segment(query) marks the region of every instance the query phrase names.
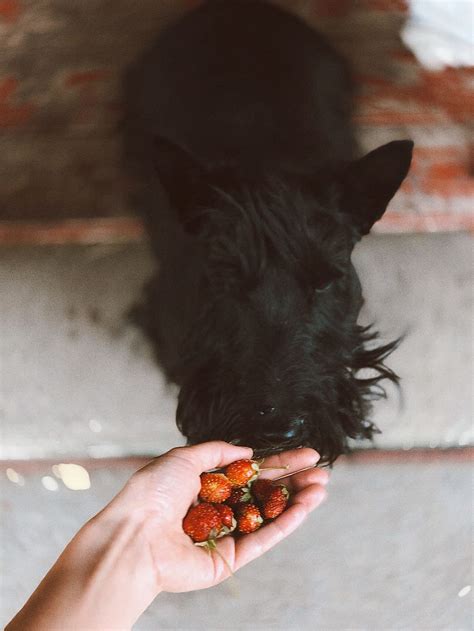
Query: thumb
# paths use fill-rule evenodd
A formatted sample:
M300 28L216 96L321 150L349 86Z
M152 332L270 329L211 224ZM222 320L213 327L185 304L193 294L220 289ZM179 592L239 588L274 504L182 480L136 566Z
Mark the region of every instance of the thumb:
M178 455L182 458L187 460L195 467L197 474L213 469L223 467L230 463L240 459L248 459L252 457L253 453L252 448L233 445L222 441L212 441L188 447L176 448L167 453Z

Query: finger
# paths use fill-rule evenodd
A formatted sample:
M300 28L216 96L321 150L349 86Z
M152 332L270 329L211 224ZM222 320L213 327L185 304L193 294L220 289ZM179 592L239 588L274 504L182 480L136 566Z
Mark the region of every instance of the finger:
M199 474L204 471L222 467L230 463L240 459L247 459L252 457L253 452L252 448L232 445L223 441L212 441L193 446L174 449L169 453L180 457L186 459L194 465Z
M308 467L315 466L319 460L319 455L314 449L308 448L299 448L271 456L265 459L262 465L262 469L269 467L286 467L288 475L301 469ZM273 479L286 474L281 470L276 469L274 470L262 471L261 476L263 478Z
M327 494L325 487L317 483L315 484L311 484L297 493L290 499L291 505L299 504L303 506L309 513L322 503L322 501L326 498Z
M284 484L292 494L300 491L313 484L319 484L323 486L326 486L329 480L329 474L327 470L318 468L313 468L278 480L278 484Z
M325 492L323 488L319 486L319 491L313 490L310 502L308 498L299 498L303 501L297 501L292 505L274 521L264 526L260 529L252 534L246 535L236 542L235 555L235 570L257 558L279 543L298 528L304 521L310 512L320 503L325 499Z

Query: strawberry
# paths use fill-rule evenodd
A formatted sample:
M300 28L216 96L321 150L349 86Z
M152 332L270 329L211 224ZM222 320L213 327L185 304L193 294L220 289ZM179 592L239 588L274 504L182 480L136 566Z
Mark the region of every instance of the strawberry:
M257 506L251 503L245 503L239 507L237 519L237 527L239 532L246 534L256 531L260 527L263 522L263 519Z
M271 492L273 488L275 488L271 480L265 479L257 479L252 485L251 489L253 495L258 502L263 501L267 495Z
M232 485L225 475L218 473L203 473L201 476L201 488L199 494L199 499L205 502L220 503L228 499L232 491Z
M279 485L268 491L262 500L262 513L265 519L271 519L275 518L283 512L287 506L289 495L287 488L283 485Z
M259 465L256 461L247 459L249 460L238 460L228 465L225 469L225 474L230 481L233 487L243 487L258 477L259 469Z
M250 491L248 487L237 487L232 490L231 494L227 500L226 499L226 504L234 509L239 503L247 502L251 500L251 496Z
M192 538L194 542L205 542L214 539L220 534L223 525L221 516L214 505L207 503L202 503L190 508L183 520L183 531Z
M228 534L234 530L236 526L236 522L232 508L230 506L223 504L215 504L214 507L218 512L220 516L223 526L223 535Z
M263 459L259 461L247 459L248 460L239 460L229 464L225 469L225 474L235 488L242 487L254 481L262 470L275 469L288 469L289 465L278 467L271 467L262 469L260 465L263 463Z

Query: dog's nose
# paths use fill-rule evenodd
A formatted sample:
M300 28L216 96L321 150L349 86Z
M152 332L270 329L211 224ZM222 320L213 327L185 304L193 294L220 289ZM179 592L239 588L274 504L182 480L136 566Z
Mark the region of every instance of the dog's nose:
M260 417L261 416L267 416L275 413L276 411L276 407L269 405L261 408L258 413Z
M265 432L266 437L271 440L289 440L294 439L298 437L302 434L304 426L304 418L299 417L290 421L284 428L278 429L269 428L269 431Z

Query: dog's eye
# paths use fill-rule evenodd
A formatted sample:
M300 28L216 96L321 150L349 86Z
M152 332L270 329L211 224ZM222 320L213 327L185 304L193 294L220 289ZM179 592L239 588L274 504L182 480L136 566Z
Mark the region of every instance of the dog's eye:
M315 293L322 293L328 291L343 275L343 270L339 267L326 265L325 268L321 269L318 274L315 278L313 276L313 285Z
M327 292L333 286L334 282L333 280L327 280L327 281L319 283L314 287L314 284L308 297L310 303L313 307L317 303L318 297Z
M331 280L322 281L315 286L314 291L317 294L325 292L330 289L333 285L334 284L334 280L330 279Z

